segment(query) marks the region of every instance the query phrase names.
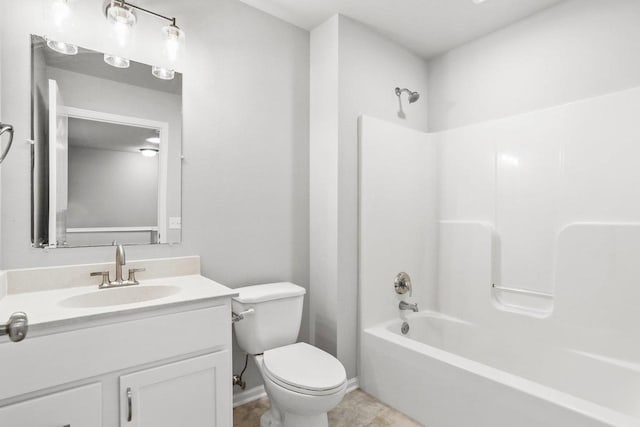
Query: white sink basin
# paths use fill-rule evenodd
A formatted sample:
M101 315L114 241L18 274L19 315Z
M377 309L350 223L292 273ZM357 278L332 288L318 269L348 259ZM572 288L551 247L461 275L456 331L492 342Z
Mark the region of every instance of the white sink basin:
M73 308L86 308L111 306L137 303L154 300L174 295L180 291L180 287L169 285L133 285L127 287L103 289L88 293L67 298L59 302L61 306Z

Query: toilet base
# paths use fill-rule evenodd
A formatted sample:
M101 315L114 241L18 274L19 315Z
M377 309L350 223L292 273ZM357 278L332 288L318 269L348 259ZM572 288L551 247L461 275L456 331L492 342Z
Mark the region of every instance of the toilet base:
M271 410L269 410L261 416L260 426L265 427L328 427L328 418L326 413L310 416L306 415L284 414L284 423L279 420Z
M285 414L284 427L328 427L328 418L326 413L310 416L302 416L294 414Z
M283 425L280 420L279 416L275 416L277 415L270 409L261 416L260 421L260 427L283 427Z

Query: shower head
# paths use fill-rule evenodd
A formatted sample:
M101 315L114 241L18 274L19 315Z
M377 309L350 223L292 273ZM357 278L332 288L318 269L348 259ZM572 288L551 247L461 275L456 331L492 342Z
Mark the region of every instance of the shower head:
M414 103L419 100L420 94L416 92L410 90L406 88L401 89L397 86L395 89L395 93L399 98L403 92L407 92L409 96L408 98L409 102L410 103Z

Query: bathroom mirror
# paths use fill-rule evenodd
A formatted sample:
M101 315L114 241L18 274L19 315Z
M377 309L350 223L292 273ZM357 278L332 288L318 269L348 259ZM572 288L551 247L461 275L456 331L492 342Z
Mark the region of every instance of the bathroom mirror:
M177 243L181 238L182 77L177 71L170 80L155 77L150 66L79 47L75 55L62 54L49 47L43 37L31 35L32 63L32 246L53 248L123 244L144 244Z

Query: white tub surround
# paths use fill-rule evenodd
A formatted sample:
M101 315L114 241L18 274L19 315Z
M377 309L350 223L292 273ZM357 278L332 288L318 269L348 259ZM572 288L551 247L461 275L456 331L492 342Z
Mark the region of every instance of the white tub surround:
M171 426L180 425L187 419L202 425L230 426L232 418L231 353L231 297L237 295L235 291L200 275L198 257L128 262L124 268L147 268L138 274L140 284L99 290L100 277L89 277L89 272L111 270L114 264L102 264L6 271L6 294L0 301L0 319L8 318L12 312L25 311L29 318L29 329L26 339L13 344L7 337L0 337L0 365L13 367L2 372L3 380L0 384L0 425L64 425L101 426L140 425Z
M473 425L477 427L559 425L565 426L640 425L640 349L637 339L640 264L636 261L640 245L639 128L635 113L640 107L639 87L559 106L437 133L423 134L367 117L361 120L360 286L361 368L359 375L363 389L429 426ZM413 339L398 335L399 322L392 333L378 328L385 322L407 316L407 311L398 312L398 297L393 291L393 277L402 270L413 277L413 297L402 297L424 309L461 320L465 323L436 320L409 321ZM421 327L425 332L421 338L415 335Z

